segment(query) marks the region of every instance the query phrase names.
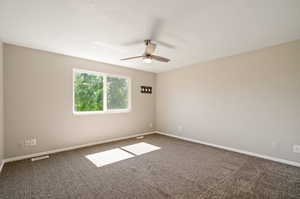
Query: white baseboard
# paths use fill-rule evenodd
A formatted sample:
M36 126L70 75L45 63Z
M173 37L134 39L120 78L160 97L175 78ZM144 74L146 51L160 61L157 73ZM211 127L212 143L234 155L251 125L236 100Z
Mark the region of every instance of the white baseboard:
M140 136L143 136L153 134L157 132L155 131L151 131L153 132L148 132L144 133L136 134L123 137L110 139L108 140L103 140L85 144L79 145L63 148L53 150L42 152L32 154L21 156L14 157L10 158L4 159L2 164L15 161L32 158L40 156L42 156L55 153L72 150L85 147L112 142L117 141L123 140Z
M194 139L188 138L167 133L158 131L156 131L156 133L167 136L176 138L187 141L201 144L213 147L235 152L251 156L259 157L260 158L269 160L285 164L293 166L300 167L300 163L283 159L278 158L264 155L259 154L242 150L237 149L229 147L218 145L206 142L201 141Z
M0 160L0 174L1 172L5 162L3 161L5 160Z
M242 150L232 148L214 144L201 141L193 139L175 135L158 131L151 131L153 132L149 132L132 135L123 137L106 140L99 141L75 146L58 149L43 152L20 156L4 159L0 164L0 173L5 163L36 157L60 152L72 150L85 147L112 142L117 141L123 140L140 136L153 134L155 133L179 139L196 143L203 144L209 146L239 153L251 156L253 156L285 164L293 166L300 167L300 163L287 160L273 157L259 154Z

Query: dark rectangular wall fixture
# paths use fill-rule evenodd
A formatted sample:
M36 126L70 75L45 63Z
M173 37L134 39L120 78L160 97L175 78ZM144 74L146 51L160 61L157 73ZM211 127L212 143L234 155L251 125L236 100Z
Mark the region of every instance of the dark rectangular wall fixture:
M150 94L152 94L152 87L148 86L141 86L141 93Z

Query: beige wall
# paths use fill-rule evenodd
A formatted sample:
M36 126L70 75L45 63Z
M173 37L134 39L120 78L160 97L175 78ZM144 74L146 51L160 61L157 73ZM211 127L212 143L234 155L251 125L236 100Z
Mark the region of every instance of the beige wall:
M244 54L195 65L169 72L158 74L157 78L156 107L156 126L158 130L185 137L243 150L285 159L293 161L300 162L300 154L292 153L292 144L300 144L300 40L293 42Z
M155 123L155 94L149 95L141 94L139 87L143 85L155 86L155 74L141 71L124 68L77 58L50 53L12 45L4 44L4 58L5 106L5 154L6 158L11 157L39 152L108 139L131 135L139 133L151 131L148 123ZM72 111L72 68L84 69L128 76L132 79L132 111L129 113L73 116ZM37 146L24 148L21 143L28 137L37 137Z
M158 74L156 83L154 74L110 65L6 44L4 45L5 127L5 157L11 157L39 152L144 132L153 130L148 126L151 121L154 125L156 107L156 129L173 134L234 148L294 161L300 162L300 155L292 152L292 144L300 144L300 40L278 46L187 67L169 72ZM124 75L132 78L132 109L131 113L76 116L72 115L72 68L77 68ZM146 85L155 86L157 84L157 91L152 95L144 95L139 93L139 85ZM21 144L27 137L37 137L38 146L25 148ZM0 128L0 156L3 151L1 147L1 135L2 131ZM1 105L1 78L0 74L0 103ZM4 107L0 105L0 114Z
M4 114L4 109L3 98L4 100L3 91L3 44L0 40L0 164L1 166L1 162L4 156Z

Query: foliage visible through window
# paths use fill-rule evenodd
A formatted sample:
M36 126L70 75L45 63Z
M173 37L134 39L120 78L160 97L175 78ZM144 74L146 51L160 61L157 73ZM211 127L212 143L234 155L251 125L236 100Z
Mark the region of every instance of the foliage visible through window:
M103 78L104 77L91 74L75 72L75 110L79 112L82 111L102 111L103 109Z
M129 109L129 79L125 78L110 76L103 74L91 72L74 71L74 112L104 112L112 110L125 110Z
M128 107L128 80L123 78L111 77L107 77L107 108L110 109L124 109Z

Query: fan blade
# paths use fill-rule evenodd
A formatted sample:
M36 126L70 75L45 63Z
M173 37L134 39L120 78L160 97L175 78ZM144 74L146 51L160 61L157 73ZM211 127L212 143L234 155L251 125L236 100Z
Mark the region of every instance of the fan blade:
M169 62L170 60L170 59L158 56L154 55L151 55L150 57L155 60L163 62Z
M162 46L172 49L175 49L175 46L171 44L165 42L154 40L154 41Z
M125 43L121 44L123 46L130 46L134 45L143 44L144 42L144 40L140 39L142 40L137 40Z
M131 57L120 59L122 61L134 59L141 58L145 56L134 56L136 57Z
M163 28L164 22L161 18L156 18L153 22L151 29L150 36L149 38L153 41L154 41L159 44L168 48L174 49L175 47L175 46L166 42L159 41L158 39L161 37Z

